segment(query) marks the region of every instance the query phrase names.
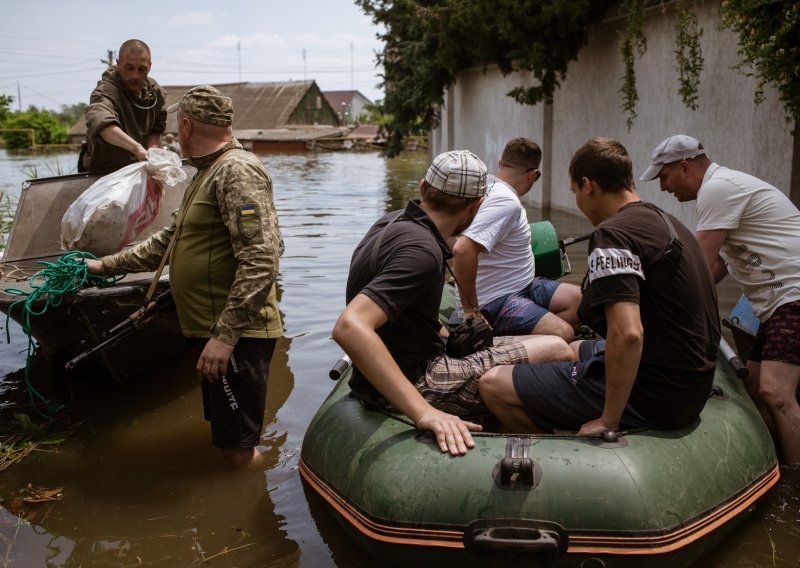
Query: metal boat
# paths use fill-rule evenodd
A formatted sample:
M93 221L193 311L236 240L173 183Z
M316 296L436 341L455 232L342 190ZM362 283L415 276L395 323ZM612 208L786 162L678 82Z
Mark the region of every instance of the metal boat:
M7 290L14 289L31 292L30 278L43 268L42 262L52 262L65 253L60 247L61 219L67 208L101 176L88 174L74 174L62 176L32 179L23 183L14 219L0 266L0 311L7 313L20 296ZM64 297L62 303L30 318L31 334L38 344L38 349L52 364L54 370L60 373L66 360L103 340L105 333L140 308L154 273L129 274L113 287L103 288L97 287L85 288ZM121 382L153 368L182 349L183 342L175 311L164 315L128 338L99 354L98 360L112 377ZM171 212L177 209L188 181L175 187L166 188L158 215L152 224L142 232L138 240L146 239L151 233L171 223ZM158 293L169 289L166 269L158 282ZM22 313L18 307L10 312L11 318L21 323ZM43 298L34 306L40 311L46 302Z

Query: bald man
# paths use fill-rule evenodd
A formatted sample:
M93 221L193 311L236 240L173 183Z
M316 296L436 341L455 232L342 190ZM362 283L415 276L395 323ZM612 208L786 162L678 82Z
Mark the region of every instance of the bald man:
M137 161L145 160L148 147L158 147L160 134L164 132L166 125L165 97L160 85L148 75L151 68L151 55L149 47L143 41L132 39L124 42L120 47L116 66L108 67L92 93L86 110L87 144L79 160L79 170L95 173L109 173Z

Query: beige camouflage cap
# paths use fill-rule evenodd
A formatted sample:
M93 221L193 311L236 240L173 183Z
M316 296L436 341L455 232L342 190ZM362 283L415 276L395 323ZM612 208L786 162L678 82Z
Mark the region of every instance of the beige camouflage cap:
M167 112L175 112L180 108L189 116L203 123L217 126L226 127L231 125L233 117L233 111L232 100L214 87L209 85L201 85L188 90L179 101L168 108Z
M437 156L427 171L425 181L432 187L444 193L460 197L474 198L484 196L487 186L487 169L484 163L474 154L466 150L458 150L442 153Z

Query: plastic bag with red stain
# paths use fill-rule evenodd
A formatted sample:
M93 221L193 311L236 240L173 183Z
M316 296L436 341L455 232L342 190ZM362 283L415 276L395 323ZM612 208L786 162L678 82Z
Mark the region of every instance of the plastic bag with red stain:
M66 250L75 249L90 252L98 256L114 253L131 243L152 223L160 209L165 185L171 188L187 178L181 166L180 158L173 152L152 147L148 152L148 160L132 164L99 179L80 195L78 199L69 207L62 218L61 235L61 247Z

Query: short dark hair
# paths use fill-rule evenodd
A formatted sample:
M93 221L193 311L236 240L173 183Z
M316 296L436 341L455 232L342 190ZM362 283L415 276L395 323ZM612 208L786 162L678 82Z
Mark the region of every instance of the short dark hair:
M596 137L586 141L574 154L569 165L569 175L571 180L578 183L585 177L595 182L606 192L613 193L635 189L632 171L632 161L625 147L619 142L610 138Z
M525 170L538 168L541 162L542 152L538 144L529 138L523 137L518 137L509 141L506 145L501 156L500 161L501 165L505 167L517 167Z
M140 40L136 39L129 39L124 42L120 47L118 53L117 58L121 59L123 55L130 51L130 52L135 53L139 53L143 51L150 57L151 55L150 49L146 43Z
M454 215L459 213L481 198L482 197L462 197L448 194L438 190L423 180L422 193L422 201L431 206L431 208L438 212L450 215Z

